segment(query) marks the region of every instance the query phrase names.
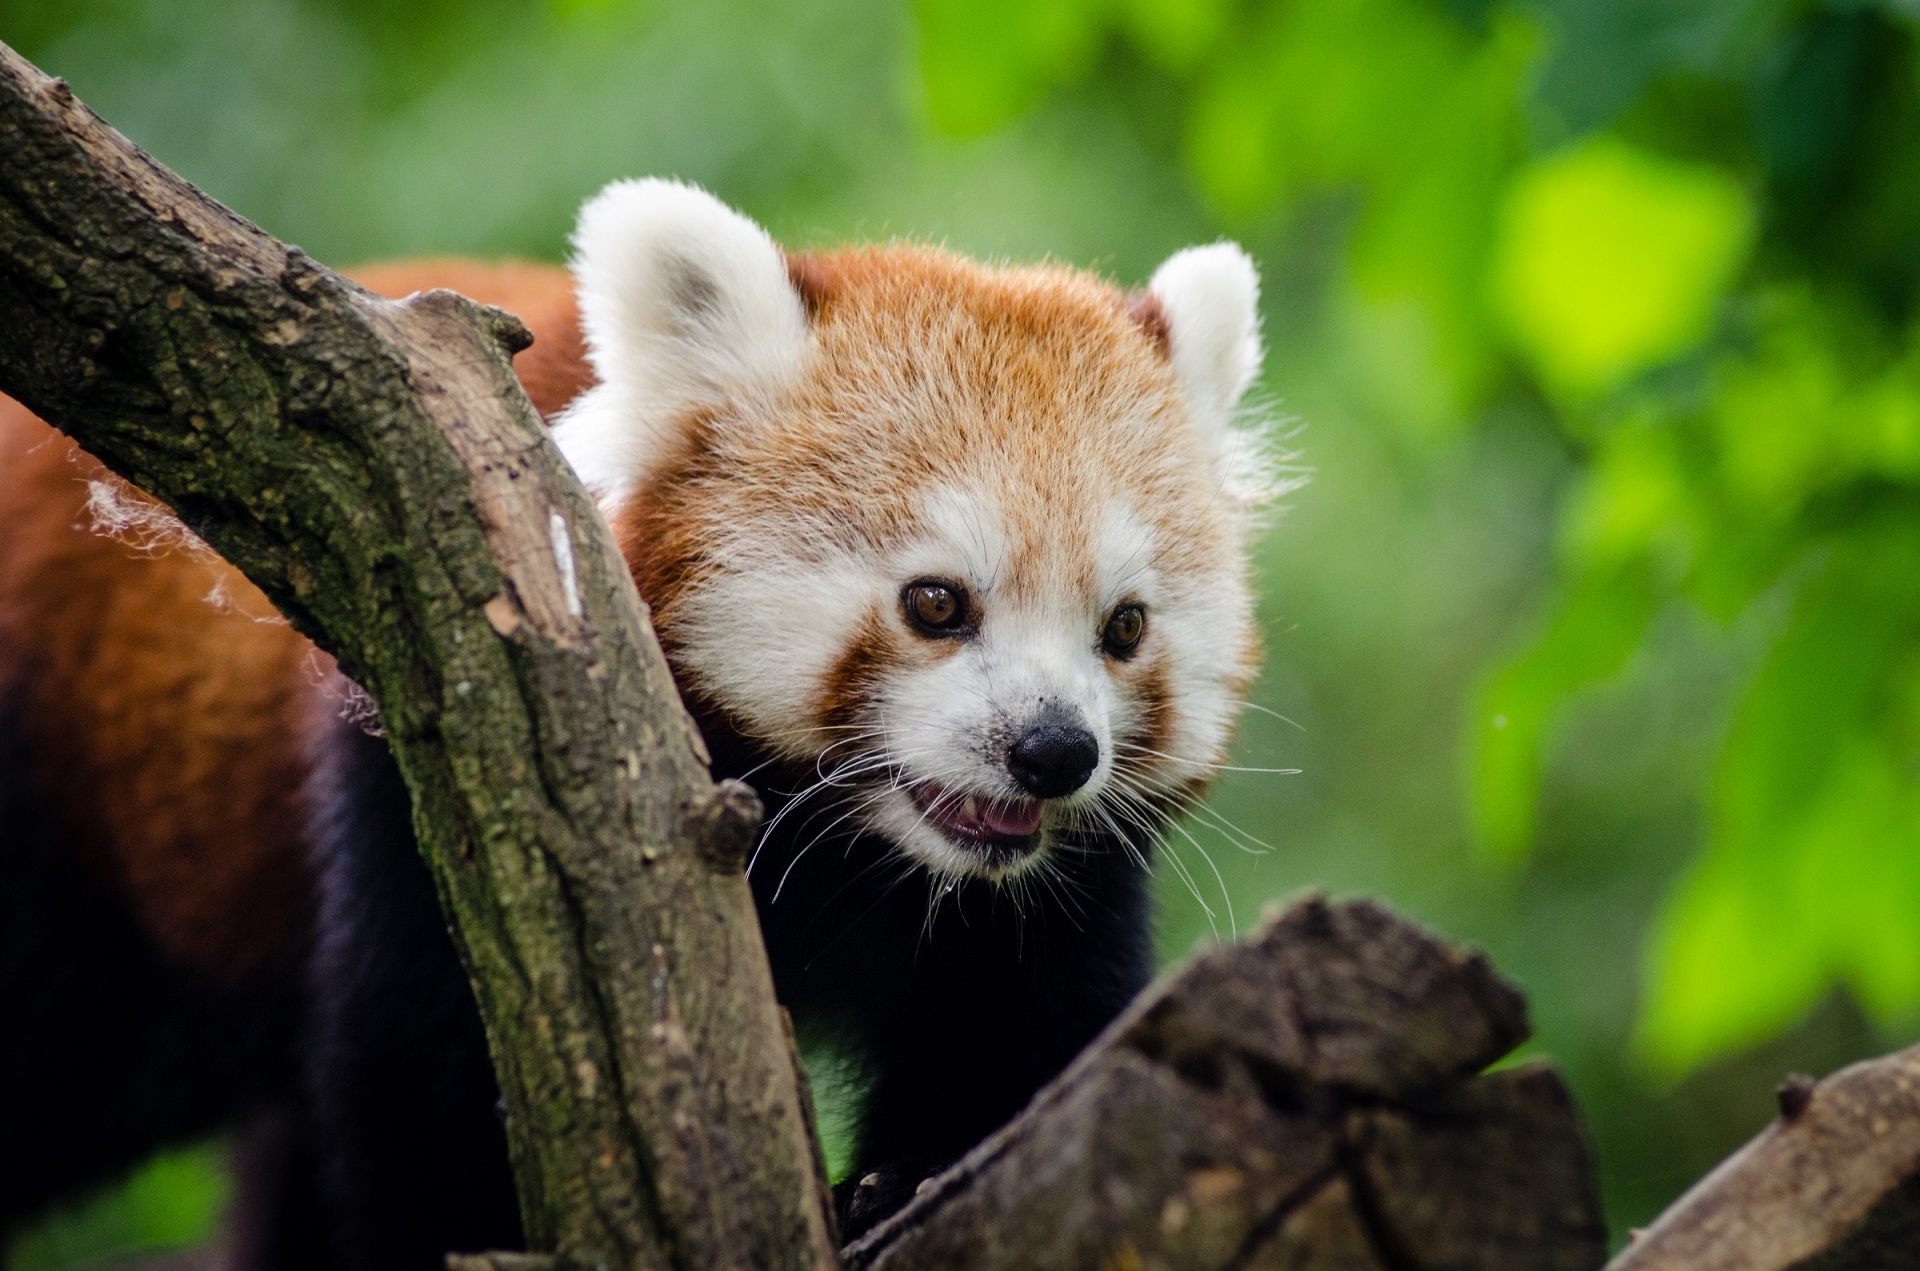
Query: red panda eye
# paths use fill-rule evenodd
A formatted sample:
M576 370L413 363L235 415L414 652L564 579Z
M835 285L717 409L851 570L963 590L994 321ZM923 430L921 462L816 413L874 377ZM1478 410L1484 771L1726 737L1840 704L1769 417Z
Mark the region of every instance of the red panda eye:
M1121 659L1129 658L1136 649L1144 633L1146 620L1143 608L1138 605L1129 604L1117 608L1109 618L1102 635L1102 648L1110 656Z
M923 634L939 636L955 634L964 628L968 620L968 608L965 592L952 584L928 580L920 580L908 585L903 594L903 605L909 622Z

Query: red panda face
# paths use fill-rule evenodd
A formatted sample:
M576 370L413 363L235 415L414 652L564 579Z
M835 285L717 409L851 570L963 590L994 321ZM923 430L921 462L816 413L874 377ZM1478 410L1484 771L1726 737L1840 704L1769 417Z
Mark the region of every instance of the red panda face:
M816 775L833 823L875 831L937 875L1011 877L1087 837L1116 834L1139 847L1218 768L1256 653L1245 559L1248 508L1262 490L1254 448L1229 419L1259 360L1252 266L1226 244L1177 254L1138 299L1073 270L988 268L936 250L892 245L789 260L752 224L687 186L644 181L613 186L583 212L575 268L598 384L559 423L557 440L612 520L681 684L743 732Z

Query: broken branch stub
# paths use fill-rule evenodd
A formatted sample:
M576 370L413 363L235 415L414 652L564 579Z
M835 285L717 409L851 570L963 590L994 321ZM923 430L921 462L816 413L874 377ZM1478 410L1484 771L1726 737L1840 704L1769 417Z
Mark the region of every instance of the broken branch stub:
M1527 1037L1523 999L1478 956L1448 947L1378 905L1307 900L1293 906L1246 943L1209 951L1147 992L1015 1120L922 1190L908 1207L845 1251L851 1271L1042 1271L1055 1268L1289 1268L1295 1271L1442 1271L1449 1268L1592 1271L1605 1260L1605 1234L1588 1149L1574 1106L1558 1076L1540 1064L1484 1076L1476 1074Z

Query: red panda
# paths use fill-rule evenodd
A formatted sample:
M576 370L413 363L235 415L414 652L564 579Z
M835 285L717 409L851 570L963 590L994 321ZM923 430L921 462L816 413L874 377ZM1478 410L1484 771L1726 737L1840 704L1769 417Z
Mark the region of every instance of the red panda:
M931 247L891 245L794 255L705 193L670 181L616 182L583 209L572 272L429 261L360 271L360 282L389 296L444 285L520 314L537 338L515 369L613 528L720 775L751 780L769 811L749 868L779 994L803 1025L838 1037L860 1059L868 1085L853 1173L837 1191L844 1235L857 1234L1012 1113L1122 1007L1150 973L1148 869L1157 835L1218 768L1257 653L1246 559L1249 512L1267 489L1256 439L1233 419L1260 360L1254 270L1230 243L1176 253L1138 294L1064 267L989 267ZM0 878L1 1078L16 1095L0 1108L0 1229L125 1167L161 1143L247 1123L236 1265L428 1267L449 1250L513 1246L520 1233L484 1037L412 839L405 792L382 744L341 719L340 680L249 584L182 533L139 545L95 525L142 503L62 438L0 398Z

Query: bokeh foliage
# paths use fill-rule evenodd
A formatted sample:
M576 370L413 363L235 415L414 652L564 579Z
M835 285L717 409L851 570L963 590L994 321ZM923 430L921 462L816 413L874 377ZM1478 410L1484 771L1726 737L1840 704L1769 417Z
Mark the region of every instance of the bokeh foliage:
M1912 1039L1920 1012L1920 580L1920 111L1911 0L77 0L0 0L0 36L59 74L125 132L244 213L333 263L433 251L559 257L578 200L612 176L666 172L704 183L798 244L907 233L980 253L1089 263L1133 284L1179 245L1231 233L1264 262L1270 411L1314 475L1261 547L1269 670L1242 740L1238 771L1169 846L1161 941L1171 957L1302 886L1373 892L1488 950L1532 995L1539 1041L1572 1078L1593 1126L1615 1229L1642 1221L1766 1118L1773 1081Z

